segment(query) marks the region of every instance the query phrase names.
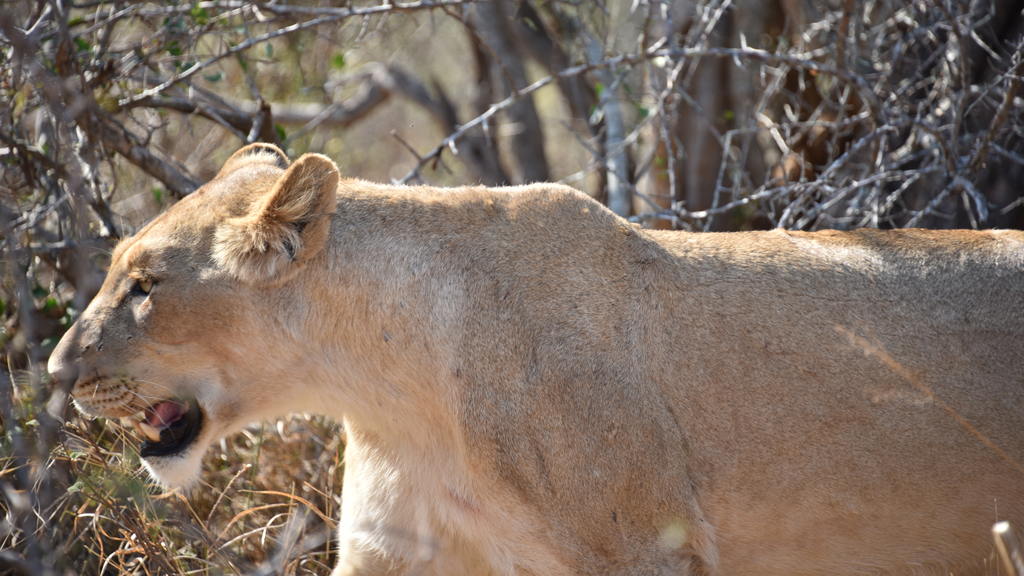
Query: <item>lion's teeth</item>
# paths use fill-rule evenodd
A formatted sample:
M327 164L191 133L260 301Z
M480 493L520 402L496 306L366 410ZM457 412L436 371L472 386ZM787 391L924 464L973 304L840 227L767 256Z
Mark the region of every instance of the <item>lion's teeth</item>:
M160 442L160 431L154 427L145 422L138 422L138 430L151 441L156 442Z

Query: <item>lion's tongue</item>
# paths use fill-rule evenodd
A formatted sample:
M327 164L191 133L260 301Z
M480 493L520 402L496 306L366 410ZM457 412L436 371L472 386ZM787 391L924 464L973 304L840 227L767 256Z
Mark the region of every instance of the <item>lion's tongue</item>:
M175 402L168 401L160 403L153 407L146 409L144 422L150 426L158 430L163 430L182 417L186 411L186 407Z

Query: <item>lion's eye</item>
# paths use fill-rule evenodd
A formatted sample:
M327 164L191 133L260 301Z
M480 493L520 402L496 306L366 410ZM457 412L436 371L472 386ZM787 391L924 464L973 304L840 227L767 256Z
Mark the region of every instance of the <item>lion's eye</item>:
M152 289L153 285L153 281L149 279L141 279L136 281L133 287L133 291L141 294L148 295Z

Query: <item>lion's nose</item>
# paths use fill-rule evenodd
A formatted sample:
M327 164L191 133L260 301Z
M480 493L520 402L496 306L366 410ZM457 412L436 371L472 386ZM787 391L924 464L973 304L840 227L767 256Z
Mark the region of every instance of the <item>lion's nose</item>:
M72 390L78 378L79 372L78 363L74 361L68 361L64 355L56 354L57 350L49 359L47 368L54 380L64 391L69 392Z
M64 336L53 351L48 361L47 368L56 383L67 392L71 392L78 378L80 370L77 350L77 323Z

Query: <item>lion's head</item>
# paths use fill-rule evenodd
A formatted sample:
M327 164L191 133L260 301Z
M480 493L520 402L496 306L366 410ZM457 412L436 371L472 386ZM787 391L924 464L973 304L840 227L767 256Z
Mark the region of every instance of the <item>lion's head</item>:
M288 313L266 314L266 310L288 302L290 281L322 251L337 200L338 171L333 163L320 155L306 155L290 166L286 157L273 146L251 145L234 154L216 178L148 224L135 235L122 241L112 254L109 272L99 293L55 349L48 366L57 381L71 390L79 410L90 416L129 419L143 438L140 452L149 470L163 485L188 486L198 476L202 454L212 442L256 419L289 410L288 360L265 362L285 353L277 342L289 339Z

